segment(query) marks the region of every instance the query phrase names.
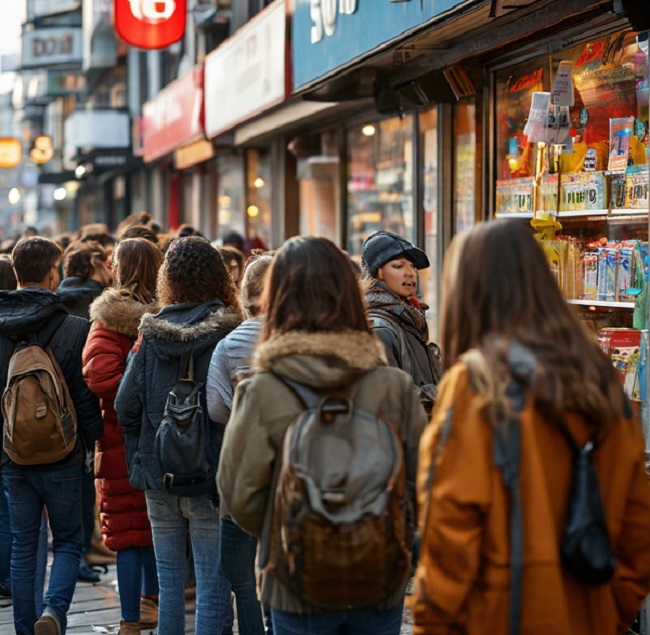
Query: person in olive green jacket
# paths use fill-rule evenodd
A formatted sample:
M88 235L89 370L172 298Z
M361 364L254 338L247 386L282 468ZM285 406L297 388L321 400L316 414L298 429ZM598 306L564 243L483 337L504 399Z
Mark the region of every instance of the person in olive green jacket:
M427 419L410 376L399 369L387 366L383 346L370 331L365 315L360 288L346 256L329 240L311 237L299 237L288 240L275 256L267 277L264 300L266 319L254 360L258 373L238 384L230 420L226 428L218 476L219 490L237 524L260 539L260 560L274 546L268 542L279 539L274 534L268 535L264 516L271 515L277 474L275 470L287 428L306 407L276 373L321 392L345 388L358 381L355 404L392 423L404 449L407 489L411 498L414 492L417 446ZM307 603L270 573L261 574L259 582L261 601L271 607L275 634L323 632L349 632L379 635L398 635L400 628L404 592L409 576L408 570L397 588L380 602L363 610L325 611Z

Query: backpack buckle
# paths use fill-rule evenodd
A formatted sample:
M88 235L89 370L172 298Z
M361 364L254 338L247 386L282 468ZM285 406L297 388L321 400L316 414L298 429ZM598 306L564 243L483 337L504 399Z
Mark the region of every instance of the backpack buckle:
M349 413L352 409L352 405L349 399L332 398L322 400L319 409L321 419L327 423L332 423L336 416Z

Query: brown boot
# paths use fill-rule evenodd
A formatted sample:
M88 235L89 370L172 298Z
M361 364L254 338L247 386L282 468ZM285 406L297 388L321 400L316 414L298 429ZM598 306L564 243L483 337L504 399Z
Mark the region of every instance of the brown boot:
M139 622L130 622L120 621L118 635L141 635L141 630L145 627Z
M140 605L140 622L143 628L154 628L158 623L158 595L142 595Z
M116 552L113 551L107 548L102 539L98 540L93 540L91 544L91 552L85 555L89 564L94 565L110 565L116 563Z

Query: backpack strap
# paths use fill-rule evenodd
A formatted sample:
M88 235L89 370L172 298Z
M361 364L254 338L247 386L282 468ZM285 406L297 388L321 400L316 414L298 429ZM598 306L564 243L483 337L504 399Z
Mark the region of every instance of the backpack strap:
M511 571L509 621L509 635L519 635L521 618L521 591L523 559L523 530L519 484L519 464L521 444L521 435L519 413L524 409L526 401L526 388L535 369L537 362L533 352L513 341L508 352L508 362L512 378L506 389L506 394L512 409L512 414L507 421L496 422L493 431L493 453L495 465L501 469L505 483L509 490L511 511L510 526L511 540L510 549Z

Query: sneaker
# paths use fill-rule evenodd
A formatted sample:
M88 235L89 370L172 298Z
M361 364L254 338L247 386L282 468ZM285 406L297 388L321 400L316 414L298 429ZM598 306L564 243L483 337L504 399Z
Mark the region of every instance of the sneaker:
M49 613L44 613L34 626L34 631L35 635L61 635L61 630L59 620L53 615Z
M100 582L100 577L99 573L89 566L86 561L84 557L82 556L79 567L78 573L77 580L83 582L96 583Z

